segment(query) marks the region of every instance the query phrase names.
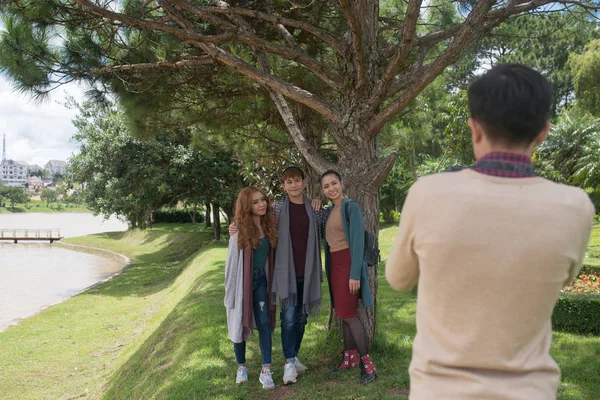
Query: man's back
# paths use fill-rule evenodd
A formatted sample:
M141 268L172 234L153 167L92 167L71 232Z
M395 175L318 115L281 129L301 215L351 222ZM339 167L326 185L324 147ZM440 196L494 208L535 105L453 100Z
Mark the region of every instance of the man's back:
M555 397L560 372L549 354L551 339L551 314L561 288L575 277L580 267L590 233L594 210L587 195L581 190L553 183L541 178L501 178L482 174L471 170L428 176L417 182L411 190L403 211L401 229L390 258L410 270L410 263L417 259L418 270L417 335L414 340L411 367L411 399L550 399ZM410 278L410 272L403 271L397 277L398 281ZM386 275L394 287L394 270Z

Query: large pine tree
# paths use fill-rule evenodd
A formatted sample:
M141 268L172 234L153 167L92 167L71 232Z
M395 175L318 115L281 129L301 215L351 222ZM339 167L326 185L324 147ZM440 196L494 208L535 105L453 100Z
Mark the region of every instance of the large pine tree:
M397 159L395 154L379 159L376 142L377 134L444 70L458 60L479 40L508 18L531 12L548 12L576 6L592 10L600 9L600 1L498 0L457 1L449 0L284 0L0 0L5 28L0 45L0 66L20 88L41 95L60 84L74 80L86 80L94 96L107 91L117 93L144 125L161 115L190 117L190 113L203 114L205 105L215 101L214 94L236 97L236 88L258 87L278 111L280 120L314 175L333 167L342 174L348 192L362 207L368 230L377 231L379 218L379 188ZM369 272L373 293L377 288L377 267ZM334 143L335 152L322 151L321 140ZM373 313L367 319L370 336L374 333L375 319Z

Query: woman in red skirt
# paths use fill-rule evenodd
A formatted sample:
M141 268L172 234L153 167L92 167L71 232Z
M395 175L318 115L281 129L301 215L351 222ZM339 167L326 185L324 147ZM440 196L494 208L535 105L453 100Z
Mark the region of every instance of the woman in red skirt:
M364 258L364 237L365 231L363 215L358 204L343 196L343 188L341 176L336 171L328 170L321 177L321 184L324 194L334 204L329 208L325 232L325 263L328 279L332 305L337 316L342 319L343 325L344 349L342 361L334 371L340 371L361 365L361 383L371 382L375 377L376 371L368 353L366 335L364 327L357 315L358 301L361 297L363 307L371 306L373 302L368 282L367 264ZM360 355L360 360L357 355L357 350Z

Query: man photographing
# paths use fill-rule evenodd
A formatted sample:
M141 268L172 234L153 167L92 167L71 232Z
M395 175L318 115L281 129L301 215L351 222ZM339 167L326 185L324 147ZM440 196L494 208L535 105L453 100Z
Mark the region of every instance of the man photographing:
M407 290L418 284L417 311L417 328L410 367L411 399L556 399L560 370L550 355L552 311L562 288L576 279L583 261L593 222L594 208L587 194L580 189L554 183L535 175L531 161L533 149L545 139L550 128L548 119L551 103L551 85L541 74L523 65L506 64L496 66L473 82L468 91L468 100L471 117L469 123L477 164L471 168L423 177L411 187L402 211L398 234L386 266L386 278L394 289Z

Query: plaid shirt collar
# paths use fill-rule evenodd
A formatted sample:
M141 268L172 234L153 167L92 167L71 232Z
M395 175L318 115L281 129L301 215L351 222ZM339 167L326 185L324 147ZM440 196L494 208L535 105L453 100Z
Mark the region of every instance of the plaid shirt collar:
M523 155L505 152L491 152L480 158L472 169L483 174L501 177L514 178L520 178L535 177L536 175L530 158Z

